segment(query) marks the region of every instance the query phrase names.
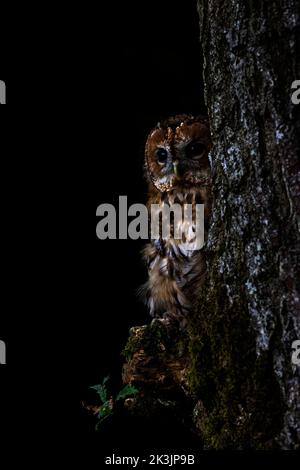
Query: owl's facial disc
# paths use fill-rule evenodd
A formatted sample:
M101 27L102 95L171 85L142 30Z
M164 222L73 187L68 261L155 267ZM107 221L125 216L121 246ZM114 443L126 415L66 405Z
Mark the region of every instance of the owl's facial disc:
M191 177L191 172L194 177L201 165L201 159L206 153L206 147L202 142L189 141L187 142L179 142L178 147L176 147L172 150L168 145L164 146L159 146L155 151L155 162L157 166L154 172L155 176L152 180L157 189L162 192L166 192L170 191L180 184L184 184L186 181L190 183Z
M174 119L170 118L167 123L157 126L149 135L146 145L146 165L148 176L156 188L161 192L168 192L176 188L188 188L195 185L205 186L210 178L210 166L208 156L211 146L211 142L208 125L205 120L179 116Z

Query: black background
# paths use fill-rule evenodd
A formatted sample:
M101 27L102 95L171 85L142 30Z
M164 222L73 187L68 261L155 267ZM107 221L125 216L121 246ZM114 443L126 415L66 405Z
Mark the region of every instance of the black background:
M3 208L6 218L3 233L5 240L5 280L3 302L7 306L1 317L1 338L7 342L7 366L1 366L1 417L6 438L18 435L47 443L47 432L53 435L74 436L74 453L79 451L106 455L114 448L136 451L198 446L198 442L185 428L174 422L148 422L142 419L135 420L121 413L108 422L99 433L95 433L95 420L82 407L82 400L94 400L89 388L109 374L111 392L116 393L121 388L122 352L127 340L129 328L150 322L149 314L137 297L136 290L147 279L140 252L145 242L126 240L99 241L96 236L96 208L103 203L118 205L119 195L127 195L129 204L147 202L147 189L143 173L143 155L146 136L160 118L179 113L203 113L202 59L195 2L151 1L100 5L98 9L89 5L81 12L70 9L67 15L55 5L45 14L40 13L34 29L22 17L22 10L15 16L13 28L2 33L4 42L11 47L3 48L0 79L5 80L7 87L6 117L2 116L2 148L5 142L9 157L3 164ZM56 437L53 449L59 444Z
M195 2L182 2L178 5L168 1L125 6L118 15L113 15L113 37L118 39L107 48L104 41L98 64L102 78L101 96L105 93L108 100L100 106L101 120L96 131L98 143L95 173L95 184L96 206L107 201L118 207L118 195L128 195L128 205L137 202L145 203L147 199L147 188L143 173L143 157L145 141L148 133L160 118L179 113L200 113L204 111L202 76L202 57L199 39L199 27ZM93 269L85 282L89 300L84 302L86 310L85 323L83 330L85 349L80 367L80 388L83 395L88 385L98 383L105 375L110 375L112 390L121 386L120 378L123 359L120 354L126 343L129 327L150 322L149 314L137 297L136 290L146 279L146 272L141 260L140 251L145 243L128 240L116 240L100 241L95 236L93 249L86 253L90 258L88 263ZM102 447L116 446L146 448L190 447L197 444L197 440L177 423L136 421L121 417L110 424L106 425L101 434ZM99 71L94 76L99 78Z

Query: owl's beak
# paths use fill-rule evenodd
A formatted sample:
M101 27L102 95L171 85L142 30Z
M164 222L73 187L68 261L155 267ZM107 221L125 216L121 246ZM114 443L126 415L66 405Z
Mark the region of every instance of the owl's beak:
M173 167L174 173L178 178L179 176L179 170L178 166L179 164L178 160L176 160L173 163Z

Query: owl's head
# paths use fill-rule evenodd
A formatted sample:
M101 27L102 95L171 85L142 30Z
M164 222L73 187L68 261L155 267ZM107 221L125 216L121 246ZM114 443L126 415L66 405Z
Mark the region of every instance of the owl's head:
M147 140L145 152L145 163L148 178L160 192L167 192L177 188L189 188L193 186L207 186L210 181L210 165L208 154L212 146L211 141L208 120L204 117L196 117L184 115L178 115L158 124L156 128L151 131Z

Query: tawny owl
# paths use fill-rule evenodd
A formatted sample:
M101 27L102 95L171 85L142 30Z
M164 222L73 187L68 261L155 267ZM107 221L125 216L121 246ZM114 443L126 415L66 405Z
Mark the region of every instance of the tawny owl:
M204 217L207 222L211 208L211 173L208 155L212 145L210 135L208 120L204 117L196 117L184 115L179 115L160 123L150 133L146 144L145 155L146 176L149 184L148 210L154 204L162 205L166 203L170 205L175 204L204 204ZM153 317L177 321L184 324L188 315L192 308L200 286L203 282L206 264L202 250L192 250L186 249L186 245L171 236L167 239L160 238L152 241L144 250L144 257L148 266L149 278L145 287L147 304Z

